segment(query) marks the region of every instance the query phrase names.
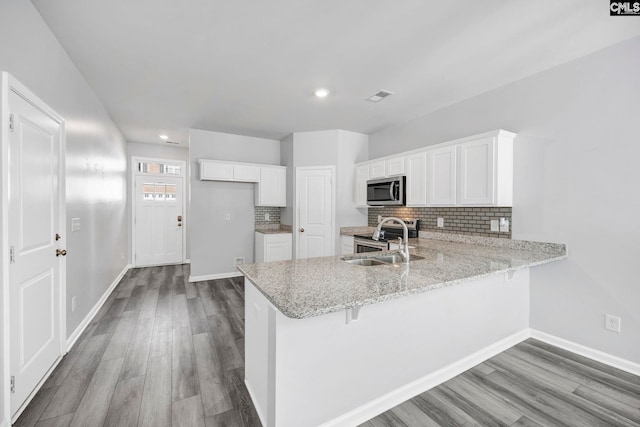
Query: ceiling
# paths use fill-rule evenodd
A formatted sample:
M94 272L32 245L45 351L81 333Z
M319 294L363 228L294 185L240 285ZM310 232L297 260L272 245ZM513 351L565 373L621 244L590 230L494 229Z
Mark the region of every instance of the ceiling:
M610 17L606 0L486 0L482 1L462 0L277 0L261 1L181 0L31 0L96 93L129 142L158 142L161 133L186 146L189 127L279 140L293 132L334 129L371 133L409 120L635 36L640 35L640 19L632 17ZM378 104L364 99L382 89L395 93ZM313 90L324 86L332 92L326 99L315 99Z

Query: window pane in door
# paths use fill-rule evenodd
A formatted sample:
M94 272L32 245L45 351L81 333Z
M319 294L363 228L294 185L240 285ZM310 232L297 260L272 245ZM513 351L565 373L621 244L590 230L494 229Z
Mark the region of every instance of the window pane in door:
M166 189L166 185L162 183L155 183L154 188L155 186L155 200L164 200L165 198Z
M174 184L168 184L165 186L166 190L165 196L166 200L176 200L176 185Z
M154 184L152 183L144 183L143 186L143 200L154 200L155 188Z

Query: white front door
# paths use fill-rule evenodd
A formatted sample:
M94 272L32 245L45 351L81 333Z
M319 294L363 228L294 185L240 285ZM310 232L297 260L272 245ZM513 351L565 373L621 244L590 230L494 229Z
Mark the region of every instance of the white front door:
M179 176L136 175L135 182L135 247L134 262L136 266L142 266L183 263L183 228L184 223L183 210L183 178Z
M59 178L61 131L60 123L11 90L9 96L9 110L13 120L13 130L9 132L9 227L10 263L9 267L10 287L10 366L14 387L11 396L11 415L15 414L62 353L60 333L60 314L61 272L64 267L63 256L56 256L56 249L62 249L62 235L60 214L61 198Z
M333 186L333 168L316 168L312 169L301 168L297 169L297 202L299 214L297 236L297 259L305 258L329 256L334 254Z

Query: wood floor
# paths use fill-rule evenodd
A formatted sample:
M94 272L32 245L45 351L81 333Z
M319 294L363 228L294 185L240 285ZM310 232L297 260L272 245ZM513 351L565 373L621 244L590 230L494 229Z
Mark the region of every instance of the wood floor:
M189 265L131 269L93 321L17 421L16 426L60 427L143 426L257 426L261 425L244 385L244 291L242 279L228 279L195 283L187 282ZM363 427L400 426L640 426L640 378L534 340L527 340L455 378L408 401L365 423Z

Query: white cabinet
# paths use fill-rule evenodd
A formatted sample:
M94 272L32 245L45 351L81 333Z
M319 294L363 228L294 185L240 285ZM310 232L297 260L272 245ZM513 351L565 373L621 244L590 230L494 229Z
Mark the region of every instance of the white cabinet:
M269 206L282 207L286 206L286 167L276 166L263 166L259 168L259 181L255 193L255 206Z
M494 136L487 136L466 142L458 145L458 205L471 205L512 206L513 178L513 136L500 133Z
M403 155L402 157L398 157L386 160L385 163L385 172L386 176L403 175L405 172L405 158Z
M288 260L292 259L292 234L290 233L267 234L259 232L255 232L255 262L267 262L284 260Z
M207 180L229 181L252 182L259 182L259 166L250 164L240 164L232 162L217 161L211 160L204 160L199 160L200 166L200 180Z
M344 255L353 254L354 252L354 237L352 236L348 236L342 235L341 238L341 254Z
M427 202L427 152L420 152L406 156L406 206L426 206Z
M369 179L384 178L386 175L386 161L382 160L377 162L371 163L367 166L369 166Z
M428 151L428 175L427 179L428 185L428 205L448 206L456 204L456 146L447 146L442 148Z
M355 203L356 207L367 207L367 181L369 178L369 166L367 165L356 166L355 179L355 187L354 191L355 199Z

